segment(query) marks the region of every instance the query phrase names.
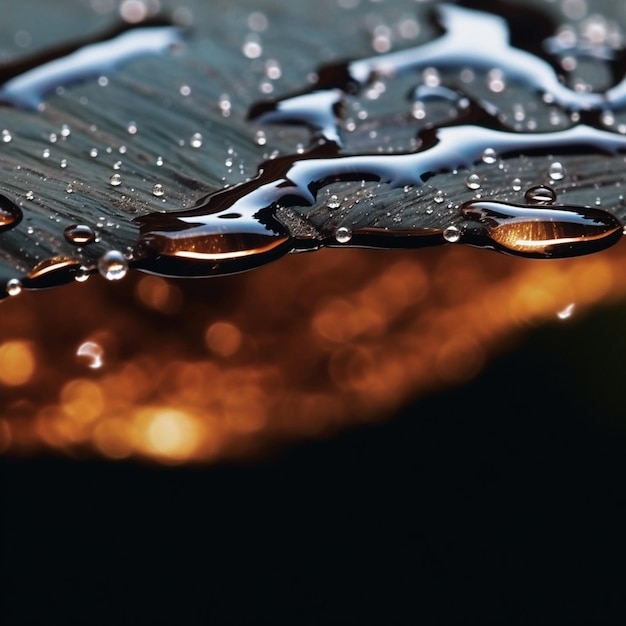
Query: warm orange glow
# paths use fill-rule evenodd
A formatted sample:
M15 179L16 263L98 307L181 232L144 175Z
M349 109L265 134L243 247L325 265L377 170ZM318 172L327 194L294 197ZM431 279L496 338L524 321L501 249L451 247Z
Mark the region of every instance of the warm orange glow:
M30 343L25 341L8 341L0 345L0 383L9 386L18 386L26 384L31 378L35 370L35 358Z
M471 380L490 359L535 326L568 309L578 316L595 304L625 297L626 275L620 271L626 259L624 244L595 255L560 261L531 261L459 246L413 251L330 250L292 256L248 274L204 280L174 281L138 274L112 285L96 276L84 283L38 292L26 292L0 303L3 319L0 335L0 454L51 448L71 454L98 454L110 459L145 458L164 463L200 462L265 451L272 445L304 437L325 436L352 424L383 418L418 396ZM99 347L102 363L93 368L93 353Z

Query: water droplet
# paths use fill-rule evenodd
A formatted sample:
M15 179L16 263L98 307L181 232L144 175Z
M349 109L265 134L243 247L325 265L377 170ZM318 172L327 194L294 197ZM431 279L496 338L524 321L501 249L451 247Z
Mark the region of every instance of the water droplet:
M34 198L34 194L32 190L30 190L26 192L25 197L27 200L32 201Z
M438 204L444 203L445 197L442 191L437 191L437 192L433 198L434 202Z
M85 266L80 266L76 271L74 275L74 281L81 283L87 281L91 273L89 269Z
M87 366L91 369L98 369L102 367L104 362L103 358L104 356L104 351L101 345L93 341L85 341L77 349L76 354L81 360L85 360Z
M64 238L70 243L77 246L83 246L92 243L95 239L95 232L90 226L83 224L75 224L67 227L64 231Z
M549 178L553 181L558 181L562 180L565 176L565 169L562 163L558 162L553 162L549 167L549 172L548 170Z
M128 263L124 255L119 251L115 250L111 250L102 255L98 261L98 270L101 275L108 280L115 281L124 278L128 270Z
M68 183L67 187L66 185L66 192L69 193L73 193L74 189L72 184L71 183Z
M203 143L203 137L201 133L197 132L192 135L190 142L191 147L198 149L198 148L202 147Z
M348 243L352 237L352 233L350 229L344 226L340 226L342 227L337 228L335 232L335 238L338 243Z
M111 175L109 179L109 183L113 186L117 186L121 185L122 181L121 175L116 173L116 174Z
M488 164L492 164L496 163L497 159L497 154L494 149L488 148L483 151L481 158L484 163Z
M256 142L259 146L263 146L267 143L267 139L264 131L260 130L258 131L257 131L255 136L256 138Z
M121 160L117 160L113 165L113 169L116 170L120 170L122 166L123 162Z
M0 230L4 230L12 227L16 225L21 221L23 215L20 208L10 200L4 196L0 195Z
M522 183L521 179L517 178L515 178L512 182L512 186L513 190L517 192L521 191L522 187Z
M63 124L61 130L61 136L64 138L66 138L70 136L71 132L71 130L67 124Z
M20 280L16 278L14 278L7 281L6 286L6 293L10 296L16 296L22 292L22 284Z
M42 152L42 157L45 158L49 158L50 154L50 150L48 148L44 148Z
M450 243L454 243L458 242L461 236L461 232L459 228L453 225L446 227L443 233L443 236L446 241Z
M337 195L333 194L328 199L327 203L327 207L331 209L336 209L340 207L341 203Z
M589 207L582 207L560 205L554 206L527 206L494 201L470 201L461 207L462 215L469 220L463 239L471 244L494 248L511 254L533 258L560 258L583 255L602 250L616 243L622 236L622 227L614 216L602 210Z
M60 163L60 167L64 169L68 167L67 166L68 164L66 159L62 159Z
M127 132L132 135L134 135L136 134L138 130L137 126L135 122L130 122L128 126L127 127Z
M573 313L575 308L575 304L574 303L570 303L565 307L557 313L557 317L562 320L563 320L567 319L571 317Z
M98 157L98 151L95 147L91 149L89 153L92 158L94 158Z
M4 143L8 143L12 141L12 135L10 131L6 129L5 129L3 130L2 131L1 138Z
M530 188L525 192L524 197L529 204L541 206L550 205L556 203L557 195L553 188L543 185L538 185Z
M163 164L164 162L162 157L160 156L158 156L156 160L156 165L159 167L163 166Z
M155 196L160 197L164 195L164 188L162 184L158 183L155 183L152 189L152 194Z
M474 173L469 175L466 179L466 185L469 189L473 190L477 190L481 187L481 183L480 178L477 174Z

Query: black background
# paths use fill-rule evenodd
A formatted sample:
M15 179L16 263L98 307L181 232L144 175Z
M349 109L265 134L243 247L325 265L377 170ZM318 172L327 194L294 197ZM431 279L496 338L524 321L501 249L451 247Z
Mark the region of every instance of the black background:
M163 468L136 463L77 462L59 458L0 459L0 624L578 624L623 624L625 620L626 514L626 441L622 406L624 372L620 364L626 353L626 311L618 307L599 311L592 318L551 325L538 331L517 351L493 363L470 385L421 401L386 423L350 431L330 440L295 446L257 463L199 468Z

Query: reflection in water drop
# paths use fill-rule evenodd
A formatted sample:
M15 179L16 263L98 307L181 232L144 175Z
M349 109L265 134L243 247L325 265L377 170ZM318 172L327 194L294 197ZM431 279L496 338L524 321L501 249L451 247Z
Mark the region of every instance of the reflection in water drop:
M106 279L112 281L116 281L124 278L128 270L128 261L120 251L112 250L105 253L98 261L98 272Z
M455 243L459 241L461 237L461 232L459 228L453 225L446 227L443 233L443 237L447 242L451 243Z
M64 235L67 241L72 244L78 246L83 246L93 242L96 236L94 231L90 226L83 224L75 224L67 227L64 231Z
M567 206L533 207L493 201L470 201L461 207L461 212L468 221L468 226L463 235L464 242L483 247L492 247L501 251L520 256L535 258L562 258L587 254L608 248L616 243L622 236L622 227L615 217L606 212L596 208Z
M103 358L104 356L104 351L101 345L92 341L85 341L77 349L76 354L81 360L86 362L87 367L91 369L98 369L102 367L104 362Z
M0 230L3 230L11 228L17 225L21 220L23 216L21 209L13 202L6 197L7 196L0 195Z
M7 281L6 287L6 291L9 296L16 296L22 292L22 284L20 280L16 278L14 278Z
M545 185L540 185L529 188L525 193L525 198L528 203L531 204L540 206L551 205L555 203L557 198L557 194L552 188Z
M336 229L335 234L335 238L338 243L348 243L352 237L352 233L350 229L344 226L343 226Z

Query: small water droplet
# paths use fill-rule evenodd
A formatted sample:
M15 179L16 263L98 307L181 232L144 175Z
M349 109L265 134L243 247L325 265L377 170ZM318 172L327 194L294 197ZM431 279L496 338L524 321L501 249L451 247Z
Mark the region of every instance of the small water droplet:
M71 131L68 125L67 124L63 124L61 130L61 136L64 138L70 137Z
M5 129L3 130L2 131L1 138L4 143L8 143L12 141L12 135L10 131L6 129Z
M80 266L74 275L74 281L81 283L87 281L90 275L90 269L85 266Z
M333 194L328 199L327 203L327 207L331 209L336 209L340 207L341 203L337 195Z
M48 148L44 148L42 152L42 157L45 158L49 158L50 154L50 150Z
M14 278L7 281L6 286L6 293L10 296L16 296L22 292L22 284L20 280L16 278Z
M477 190L481 187L481 183L480 178L477 174L474 173L469 175L466 179L466 185L469 189L473 190Z
M104 362L104 351L101 345L93 341L84 341L78 348L76 352L77 357L85 361L87 366L91 369L98 369L102 367Z
M461 232L459 228L453 225L446 227L443 233L444 239L450 243L454 243L458 242L461 236Z
M437 191L437 192L433 198L434 202L438 204L444 203L445 197L442 191Z
M490 148L486 148L483 152L481 157L483 162L487 164L494 164L497 160L497 154L494 149Z
M75 224L67 227L64 231L64 238L70 243L77 246L82 246L91 243L95 240L95 232L90 226L83 224Z
M548 173L549 177L552 181L558 181L562 180L565 176L565 169L562 163L558 162L553 162L549 167Z
M67 166L68 164L66 159L62 159L60 163L60 167L64 169L68 167Z
M512 186L513 190L517 192L521 191L522 187L522 183L521 179L517 178L515 178L512 182Z
M117 186L121 185L122 181L121 175L116 173L112 175L109 179L109 183L113 186Z
M98 261L98 270L101 275L108 280L115 281L124 278L128 270L128 263L124 255L119 250L111 250L102 255Z
M529 204L542 206L554 204L557 198L556 192L551 187L544 185L538 185L530 188L525 192L524 197Z
M27 200L32 201L34 198L34 194L32 190L30 190L26 192L25 197Z
M72 184L71 183L68 183L67 187L66 185L66 192L69 193L73 193L74 189Z
M267 139L265 134L264 131L260 130L258 131L257 131L255 136L256 138L256 143L261 146L265 145L267 143Z
M337 228L335 232L335 238L338 243L348 243L352 237L352 233L350 229L344 226L340 226L342 227Z
M137 126L135 122L130 122L127 128L127 132L132 135L134 135L136 134L138 130Z
M203 143L203 137L201 133L197 132L192 135L190 142L191 147L198 149L198 148L202 147Z
M95 147L91 149L89 153L92 158L94 158L98 157L98 151Z
M164 188L162 184L158 183L155 183L152 189L152 194L155 196L160 197L164 195Z
M156 160L156 165L159 167L163 166L163 164L164 162L162 157L160 156L158 156Z

